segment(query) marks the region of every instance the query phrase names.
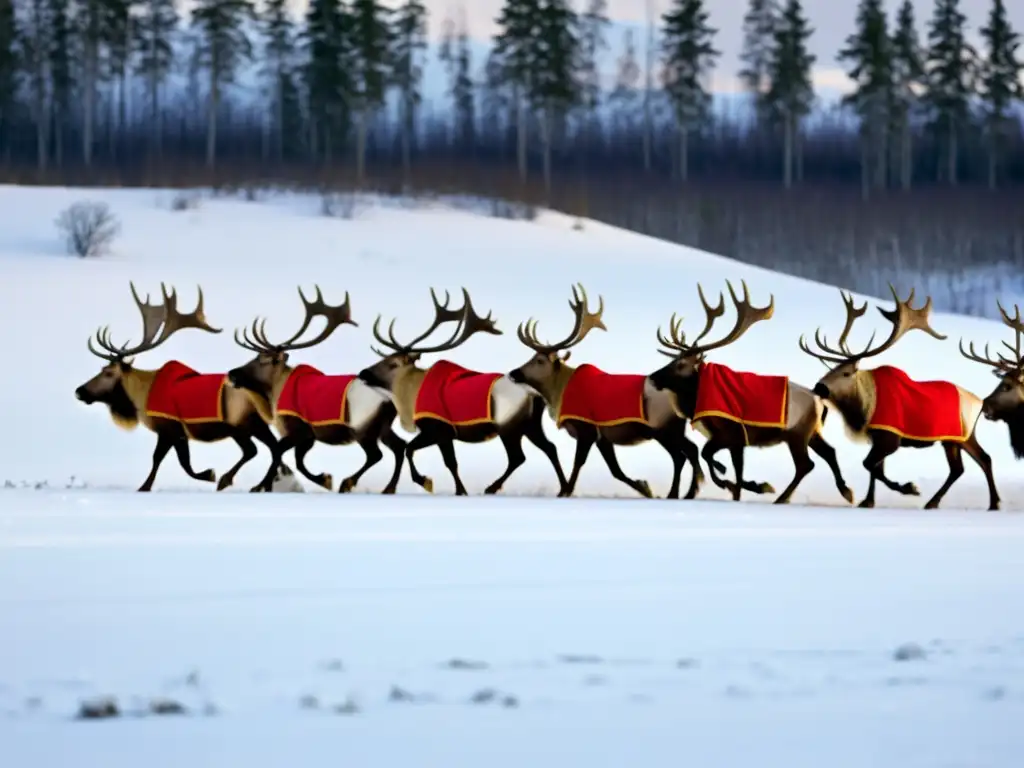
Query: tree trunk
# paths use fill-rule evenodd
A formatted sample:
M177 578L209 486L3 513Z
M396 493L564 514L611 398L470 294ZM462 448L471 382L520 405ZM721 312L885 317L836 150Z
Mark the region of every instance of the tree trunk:
M411 182L411 136L413 119L412 118L412 110L413 108L408 94L403 100L402 119L400 134L401 142L401 154L403 174L403 184L407 190Z
M526 106L524 101L521 97L517 96L516 103L516 128L517 156L518 170L521 183L525 185L527 178L528 169L527 162L527 138L526 115Z
M217 128L220 88L218 68L215 63L211 66L210 79L210 91L208 99L207 116L206 166L210 169L215 168L216 160Z
M161 156L162 146L162 114L160 109L159 86L158 75L154 71L150 76L149 88L150 92L151 150L152 155L157 159Z
M550 105L545 105L543 115L541 126L543 150L543 177L545 193L545 203L550 207L551 199L551 158L552 136L552 109Z
M688 128L686 124L682 123L679 128L679 143L678 147L679 155L679 174L680 182L684 184L688 181Z
M956 186L958 181L957 176L958 147L957 141L958 139L956 126L952 117L950 117L949 132L948 161L948 169L947 169L950 186Z
M995 191L997 184L997 174L998 162L999 140L1000 136L998 123L993 123L990 129L988 159L988 188Z
M868 137L862 135L861 144L861 178L862 200L866 201L870 198L871 178L871 159L869 149L869 142Z
M356 170L357 188L361 190L364 184L365 172L365 159L367 127L367 116L365 108L361 108L357 111L356 118L356 127L357 131L356 140Z
M902 189L906 192L910 192L912 185L913 157L913 138L909 115L905 113L901 127L901 149L900 153L901 165L900 172Z
M285 146L285 110L284 105L285 83L285 78L283 73L279 72L277 80L278 85L277 92L276 115L276 145L275 149L277 162L283 164L284 160Z
M788 190L791 189L793 180L793 157L794 131L792 115L786 110L784 117L784 136L783 159L783 174L784 188Z
M90 167L92 163L94 141L96 94L96 89L98 74L98 43L91 28L95 25L90 22L85 43L83 80L83 104L82 149L84 166Z

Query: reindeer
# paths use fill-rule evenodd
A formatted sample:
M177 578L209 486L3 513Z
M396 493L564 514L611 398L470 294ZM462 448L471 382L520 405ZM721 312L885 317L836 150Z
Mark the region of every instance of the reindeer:
M115 346L110 339L109 327L100 328L94 337L99 350L94 347L92 337L87 343L89 351L106 362L99 373L74 391L77 399L88 405L99 402L107 405L114 423L125 430L133 430L140 423L158 435L150 472L138 491L150 491L162 461L173 447L181 466L191 478L206 482L216 481L212 468L196 473L190 463L189 441L212 442L232 438L242 451L242 457L217 483L218 492L230 486L240 468L258 454L253 438L265 444L276 457L277 440L244 394L224 385L224 374L198 374L177 361L169 361L157 370L145 370L134 367L134 356L157 348L180 330L193 328L216 334L222 332L206 323L203 305L203 291L199 287L196 309L186 315L178 311L176 291L161 284L163 304L150 304L148 294L145 303L140 298L133 283L129 286L143 321L142 340L136 345ZM185 412L196 399L215 411L197 416ZM272 472L253 491L270 489L273 478Z
M894 346L899 339L912 330L920 330L939 340L947 339L928 324L933 300L928 298L923 306L913 309L914 289L903 302L890 283L895 306L892 310L878 309L892 327L887 339L873 348L874 333L862 351L853 353L846 343L855 321L866 312L867 302L857 308L850 294L840 291L848 317L835 347L830 346L817 329L815 341L820 351L812 351L802 335L798 344L804 352L822 361L831 370L815 384L814 393L839 409L852 440L869 442L871 446L863 465L870 475L867 493L859 507L874 507L876 479L902 495L921 495L915 483L895 483L884 474L884 460L901 447L924 448L939 443L943 446L949 467L949 476L926 505L926 509L936 509L948 490L964 471L961 448L975 460L985 474L990 496L989 509L998 509L1000 501L993 476L991 459L978 442L975 429L983 407L981 399L965 389L946 381L914 382L899 368L883 365L870 370L859 369L861 361L878 355Z
M524 437L545 454L554 468L562 489L567 484L555 448L542 429L543 403L531 392L519 386L502 374L471 371L443 359L426 369L416 366L423 354L452 351L478 332L501 336L490 313L483 319L476 314L467 290L462 288L464 305L458 309L449 309L450 297L447 291L443 305L431 288L435 317L428 329L406 344L395 339L393 319L385 339L380 330L381 316L376 319L373 329L374 337L383 348L373 351L383 359L358 373L363 382L387 394L395 403L403 430L416 434L405 449L413 482L433 493L433 480L419 473L414 462L414 452L436 444L454 481L457 495L468 495L459 474L454 442L480 443L498 436L507 452L508 467L483 493L496 494L509 478L526 461L521 442ZM448 339L432 346L419 346L445 323L455 323L455 329Z
M575 318L571 332L560 342L546 344L537 338L537 322L531 318L517 328L519 341L535 353L528 361L508 374L510 379L539 393L559 427L566 430L576 443L574 464L568 482L558 496L571 496L592 447L596 444L613 477L647 498L653 497L648 482L627 477L616 459L615 446L630 446L654 440L670 454L674 466L673 482L667 498L679 498L681 473L686 461L690 461L695 470L686 499L694 498L703 480L696 445L685 436L685 422L670 392L660 392L644 375L609 374L589 365L567 366L572 350L594 329L607 330L602 320L604 305L600 296L597 312L589 312L586 291L581 284L573 288L573 298L568 302Z
M235 332L235 343L257 355L246 364L229 371L228 378L232 385L248 394L254 407L266 423L275 425L281 436L278 459L294 447L297 470L309 480L329 491L333 489L333 477L328 473L312 474L305 465L305 457L317 442L337 446L358 443L365 453L365 462L356 472L341 482L339 492L350 492L365 473L383 459L380 442L391 450L395 458L393 474L383 493L394 494L400 476L406 444L391 428L397 411L390 401L354 375L327 375L309 366L289 364L289 352L318 346L343 324L358 325L352 320L348 292L342 305L330 306L325 303L320 287L316 285L316 298L310 302L299 288L306 316L298 331L285 341L276 343L267 338L264 320L255 319L250 329ZM316 317L325 317L325 327L311 339L299 341Z
M670 321L668 338L658 329L657 339L664 349L658 351L674 360L649 376L655 388L669 390L675 395L679 408L708 439L701 454L709 464L712 479L717 486L730 491L734 501L740 500L742 489L759 494L775 492L771 484L743 481L744 450L747 446L761 448L786 443L795 464L795 477L775 500L776 504L788 503L801 482L815 467L809 455L809 449L825 460L832 471L838 489L849 504L854 498L843 478L834 448L820 434L828 411L812 391L781 376L767 376L737 371L706 362L706 353L733 344L755 324L773 317L774 296L764 308L751 306L748 286L743 282L743 300L738 298L730 282L726 282L737 315L734 327L718 341L701 343L725 311L724 297L720 292L717 306L711 306L698 283L698 293L706 315L705 327L691 343L681 331L682 320L673 315ZM730 451L736 477L735 484L718 476L722 466L714 462L714 455L723 448ZM720 387L724 386L736 397L723 399Z
M989 366L1000 380L999 384L982 402L982 413L988 421L1003 421L1007 424L1012 451L1017 459L1024 458L1024 355L1022 351L1022 337L1024 333L1024 324L1019 306L1015 305L1015 316L1011 318L1006 310L997 302L1004 324L1015 334L1015 343L1002 342L1012 354L1012 358L1007 358L1000 354L995 359L990 356L987 343L984 352L984 357L977 355L972 341L968 351L964 350L962 338L959 345L961 354L970 360Z

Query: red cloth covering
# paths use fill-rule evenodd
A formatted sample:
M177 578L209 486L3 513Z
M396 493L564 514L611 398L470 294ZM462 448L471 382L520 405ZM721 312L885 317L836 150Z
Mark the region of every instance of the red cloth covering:
M881 366L870 371L874 379L876 404L867 428L890 431L904 438L922 441L964 441L970 436L962 420L959 389L954 384L944 381L914 381L903 370L890 366Z
M147 416L176 420L184 424L210 423L223 421L223 408L222 391L227 381L226 374L201 374L178 361L167 362L158 370L148 393L146 407Z
M750 426L784 428L787 422L788 410L788 376L770 376L734 370L724 365L707 362L701 364L695 410L692 421L707 417L719 417Z
M281 391L275 407L276 415L287 415L296 417L313 426L320 426L345 424L345 411L347 391L357 375L327 375L310 365L300 365L293 369Z
M559 405L557 423L559 427L565 420L577 420L599 426L612 426L630 422L647 423L644 407L644 385L646 376L641 374L609 374L590 364L584 364L577 367L564 388Z
M465 426L493 422L491 406L491 395L495 382L502 377L502 373L482 373L467 369L447 360L440 360L429 368L418 390L413 417L414 421L424 418L435 419L456 426Z

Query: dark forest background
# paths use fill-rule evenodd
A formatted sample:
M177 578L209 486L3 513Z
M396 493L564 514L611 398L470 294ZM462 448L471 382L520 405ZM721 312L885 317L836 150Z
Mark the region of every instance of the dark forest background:
M608 44L603 0L507 0L499 21L501 32L486 50L468 37L464 8L445 20L442 40L427 40L425 10L418 0L402 0L385 7L375 0L311 0L303 18L294 17L286 0L197 0L185 15L173 0L0 0L0 182L22 184L243 188L280 187L475 196L514 203L487 207L495 215L524 215L541 205L798 275L884 296L887 282L934 293L938 309L992 316L996 297L1015 302L1024 292L1024 144L1019 37L1010 25L1003 0L993 0L987 19L967 20L955 0L936 0L932 17L918 22L908 1L888 18L882 0L863 0L840 60L847 65L855 90L831 108L814 97L807 43L814 31L798 0L751 0L744 23L744 98L713 101L707 88L717 57L705 1L676 0L640 34L627 30L613 67L597 66ZM442 65L448 89L442 99L423 100L423 70L428 57ZM970 25L978 27L985 46L975 51L965 37Z

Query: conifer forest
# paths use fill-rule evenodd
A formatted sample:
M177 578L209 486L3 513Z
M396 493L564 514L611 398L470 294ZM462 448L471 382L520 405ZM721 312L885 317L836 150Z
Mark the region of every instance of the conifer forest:
M504 0L493 40L472 40L466 24L474 3L451 4L438 40L427 35L427 10L419 0L254 0L0 0L0 183L17 184L303 189L461 195L491 199L494 215L526 215L535 206L546 206L794 274L881 295L887 282L935 288L937 309L992 315L995 295L1017 302L1024 293L1024 150L1021 49L1005 0L990 0L984 18L967 18L958 0L934 0L929 16L917 19L914 3L859 0L839 60L853 85L839 103L824 104L812 86L814 22L799 0L748 0L741 53L743 94L720 103L708 90L720 58L709 0L662 0L645 28L628 27L612 42L605 0ZM425 98L423 80L428 60L445 74L446 88Z

